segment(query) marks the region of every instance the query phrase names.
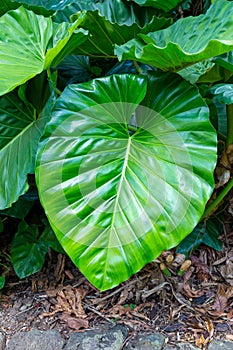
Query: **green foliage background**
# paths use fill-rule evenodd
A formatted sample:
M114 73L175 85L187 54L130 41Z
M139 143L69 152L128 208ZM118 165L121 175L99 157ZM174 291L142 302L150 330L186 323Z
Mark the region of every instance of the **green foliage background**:
M5 0L0 3L0 182L1 236L8 236L7 224L13 217L17 225L12 237L11 256L7 255L2 245L0 255L2 271L0 287L3 288L11 263L20 279L40 270L49 249L67 253L92 284L101 290L110 289L125 280L159 255L163 250L173 248L183 241L178 249L187 255L200 244L204 243L216 249L222 249L218 239L222 229L208 216L232 188L232 179L205 211L206 205L214 189L214 171L218 155L217 138L224 143L227 151L233 143L233 96L232 92L233 56L233 2L225 0L211 1L195 1L159 0L73 1Z

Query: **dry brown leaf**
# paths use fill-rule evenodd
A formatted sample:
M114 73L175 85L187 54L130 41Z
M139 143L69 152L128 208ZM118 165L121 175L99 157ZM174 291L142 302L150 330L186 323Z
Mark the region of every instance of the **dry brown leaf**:
M49 297L51 297L55 299L54 306L52 306L53 311L49 313L43 314L43 316L50 316L58 312L65 312L69 314L70 315L74 315L79 318L79 317L84 318L86 315L82 305L82 300L85 296L87 294L87 290L82 287L76 288L75 288L71 286L67 286L65 287L61 287L53 290L47 291L48 298Z
M226 336L226 340L228 340L233 341L233 334L227 334Z
M228 321L229 320L233 319L233 306L228 313L227 316Z
M67 324L67 326L73 329L78 330L82 328L88 328L89 326L89 321L82 318L77 318L69 315L68 313L64 312L58 318L63 321Z
M226 286L226 295L228 299L232 298L233 296L233 286Z
M218 288L217 294L216 294L213 307L214 307L214 311L220 315L225 312L225 310L227 306L228 298L224 288L222 285L219 285Z
M202 333L200 337L198 337L197 335L196 340L195 342L197 347L204 347L202 346L206 344L206 340L203 334Z
M199 297L205 294L205 292L200 290L193 290L190 286L188 282L190 279L192 275L193 271L192 267L190 270L185 272L183 275L183 282L184 280L183 287L182 285L183 290L188 298L192 298Z
M192 264L196 268L196 272L200 280L202 281L209 280L207 279L212 278L211 273L209 266L196 256L193 255L189 258L191 258Z
M64 278L64 271L66 255L62 254L58 254L57 259L58 257L58 260L55 268L54 275L55 273L55 278L56 282L62 281L61 282L62 285Z
M121 292L120 297L118 303L119 304L123 304L127 299L129 295L129 291L128 288L126 288Z
M230 259L227 259L223 267L222 265L219 270L222 276L232 287L233 285L233 260L232 258L228 258Z
M74 276L70 270L64 270L65 275L71 280L74 279Z
M231 164L233 164L233 144L229 145L226 152L228 157L230 165Z
M215 173L218 181L215 185L215 187L216 189L220 187L225 185L230 179L231 175L230 170L228 170L222 167L217 167Z
M212 321L208 318L207 318L205 322L206 328L209 334L209 338L212 338L214 333L214 325Z
M183 286L183 290L188 298L197 298L202 296L206 293L205 292L200 290L196 290L192 289L188 283L185 283Z

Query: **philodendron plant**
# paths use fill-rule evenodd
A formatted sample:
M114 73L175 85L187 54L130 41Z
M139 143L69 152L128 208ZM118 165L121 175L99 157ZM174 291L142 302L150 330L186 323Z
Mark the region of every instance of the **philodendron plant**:
M1 97L0 122L0 210L8 208L29 190L28 175L35 173L40 200L51 226L64 250L92 284L101 290L110 289L125 280L155 258L164 250L174 247L186 237L199 222L214 186L213 174L217 157L217 134L209 119L209 108L199 93L198 84L193 85L181 76L184 69L197 63L231 51L233 47L233 2L222 0L214 1L205 14L194 17L178 18L183 4L178 0L126 0L82 1L4 0L0 6L0 93ZM20 233L26 227L22 224ZM27 238L31 231L27 228Z

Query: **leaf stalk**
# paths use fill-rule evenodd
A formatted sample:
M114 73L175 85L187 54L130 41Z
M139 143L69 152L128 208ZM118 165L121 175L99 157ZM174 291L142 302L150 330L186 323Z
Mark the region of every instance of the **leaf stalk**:
M220 192L216 199L208 206L204 212L200 221L201 221L210 215L217 207L229 192L233 187L233 177L227 184L224 189Z

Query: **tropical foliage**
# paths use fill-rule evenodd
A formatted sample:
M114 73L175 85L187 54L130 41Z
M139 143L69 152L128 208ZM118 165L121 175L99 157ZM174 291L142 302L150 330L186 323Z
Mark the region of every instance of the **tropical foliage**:
M1 177L0 182L1 236L6 235L7 222L11 216L16 218L16 233L13 238L11 256L1 255L3 269L0 286L4 285L10 260L19 278L23 278L41 269L47 251L51 248L61 252L65 251L93 285L102 290L110 289L125 280L155 258L164 250L175 247L183 240L179 249L187 254L202 242L220 250L218 239L219 228L210 219L207 225L198 222L210 214L232 187L231 180L205 212L206 205L214 189L214 171L217 159L217 133L225 145L229 155L233 141L232 113L233 35L233 2L225 0L205 1L201 15L191 16L192 2L152 0L81 1L3 0L0 6L0 159ZM37 211L37 222L30 221L31 213Z

